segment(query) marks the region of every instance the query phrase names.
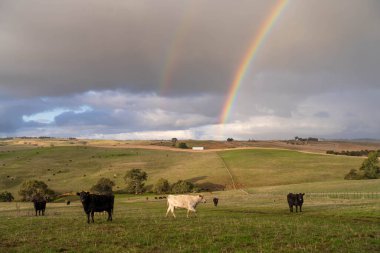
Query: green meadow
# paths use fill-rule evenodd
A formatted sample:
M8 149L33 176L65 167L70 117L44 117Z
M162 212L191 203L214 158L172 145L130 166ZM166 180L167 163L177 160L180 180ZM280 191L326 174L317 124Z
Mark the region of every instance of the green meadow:
M350 169L360 167L363 158L303 153L295 151L271 149L232 150L208 152L178 152L166 150L131 149L79 146L52 146L23 148L5 147L0 148L0 191L11 191L16 198L21 182L30 179L44 180L53 190L61 193L88 190L100 177L108 177L116 182L115 190L122 190L125 185L123 178L126 171L133 168L140 168L148 173L147 188L151 187L161 176L173 182L180 179L189 180L212 191L202 193L206 196L207 203L198 205L198 215L187 219L185 210L176 209L177 219L166 217L166 201L155 199L153 194L138 195L116 194L114 220L107 223L105 215L95 215L95 224L87 224L85 215L77 196L67 197L48 204L45 217L35 217L32 203L15 202L9 203L0 203L0 252L235 252L380 252L380 180L347 181L342 179ZM303 213L290 213L286 201L287 192L306 192ZM213 207L212 197L220 198L219 207ZM66 205L67 198L72 201L71 205Z

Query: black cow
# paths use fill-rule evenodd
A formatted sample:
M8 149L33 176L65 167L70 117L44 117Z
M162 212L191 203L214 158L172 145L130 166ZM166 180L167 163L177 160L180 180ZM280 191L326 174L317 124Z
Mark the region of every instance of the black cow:
M71 203L69 199L66 203L67 205L71 205L69 204Z
M90 213L91 215L92 221L94 224L94 212L101 212L106 211L108 214L108 221L112 221L112 216L114 204L114 196L112 195L101 195L91 194L87 192L82 191L82 192L76 194L79 196L88 219L88 223L90 223Z
M216 207L218 204L219 199L215 197L213 199L214 206Z
M290 212L293 212L293 206L297 207L296 208L296 212L298 212L298 205L300 209L300 212L302 212L302 208L303 202L304 202L303 197L305 194L306 193L298 193L292 194L294 193L289 193L287 196L288 205L289 205Z
M35 215L37 216L37 212L39 216L40 215L44 216L45 211L46 207L46 199L44 198L38 198L36 197L32 200L34 204L35 213L36 213Z

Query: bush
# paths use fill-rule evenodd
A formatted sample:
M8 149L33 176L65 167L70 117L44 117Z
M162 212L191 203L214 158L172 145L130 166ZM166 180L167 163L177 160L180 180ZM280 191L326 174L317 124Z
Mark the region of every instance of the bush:
M154 186L153 191L154 193L159 194L168 193L170 190L170 185L167 179L162 178L157 181L157 182Z
M355 169L351 169L349 173L344 177L344 179L349 180L356 180L364 178L361 176L363 175L358 174L358 171Z
M0 201L3 202L12 202L14 199L13 195L9 192L5 191L1 193L0 194Z
M227 141L230 142L234 141L234 139L232 138L227 138Z
M369 152L368 158L364 160L360 169L364 171L364 177L368 179L375 179L380 178L380 170L378 158L378 152L371 152L370 154Z
M113 191L112 190L113 186L115 186L115 183L111 180L107 178L102 178L98 180L98 181L90 190L95 193L101 194L112 195Z
M186 143L180 142L182 143L179 143L178 147L183 149L187 149L188 147Z
M127 187L126 189L128 193L132 193L137 194L143 193L145 190L144 185L144 181L148 180L147 179L147 173L143 171L140 169L131 169L125 174L124 179L127 185Z
M19 191L19 195L21 195L23 201L30 201L35 197L41 197L45 196L47 197L51 197L54 195L54 191L48 188L47 184L42 181L32 180L28 180L30 181L25 181L21 186L21 187Z
M196 187L193 183L181 180L178 181L172 185L171 190L171 192L176 194L180 193L184 193L195 192L199 191L198 187Z

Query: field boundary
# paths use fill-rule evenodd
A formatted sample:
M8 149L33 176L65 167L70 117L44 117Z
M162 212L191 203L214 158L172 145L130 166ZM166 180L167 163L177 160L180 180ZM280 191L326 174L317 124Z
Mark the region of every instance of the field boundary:
M224 160L220 155L220 154L216 152L216 153L220 158L221 159L225 169L226 169L231 179L234 190L235 190L237 189L235 183L235 182L231 173L227 165Z

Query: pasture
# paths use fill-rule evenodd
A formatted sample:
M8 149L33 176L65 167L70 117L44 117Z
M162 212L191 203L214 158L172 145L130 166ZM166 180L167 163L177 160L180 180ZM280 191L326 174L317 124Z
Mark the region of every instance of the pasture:
M95 215L95 224L87 224L85 215L79 201L74 201L69 207L64 203L48 203L45 217L33 217L32 203L0 203L0 252L7 252L320 252L378 252L380 248L380 199L361 199L317 198L305 196L304 213L289 213L286 201L286 196L273 194L261 195L244 193L240 191L225 191L206 195L208 203L198 205L198 217L186 218L186 210L177 210L177 220L172 217L165 218L166 206L165 200L155 200L151 195L147 201L143 195L138 197L122 195L116 197L113 222L106 222L106 215ZM213 196L218 196L220 200L219 207L214 207L211 200Z
M113 222L106 222L106 215L95 215L95 224L87 224L86 216L77 196L62 198L53 203L47 203L45 216L34 217L33 203L12 202L0 204L0 252L237 252L380 252L380 180L347 181L342 179L350 169L359 167L364 158L305 153L278 149L218 150L198 153L160 149L128 148L119 147L116 142L111 142L112 147L96 146L96 142L83 145L78 142L55 142L54 145L0 145L0 191L11 191L17 200L20 185L24 180L35 179L44 181L54 190L60 193L87 190L101 177L108 177L116 182L115 190L122 190L125 185L123 178L126 171L133 168L140 168L148 173L147 187L151 187L161 177L166 178L172 183L180 179L188 180L212 191L203 193L208 203L198 205L198 216L186 219L186 210L176 210L177 219L165 216L167 207L166 200L156 200L152 194L137 195L116 194ZM290 213L286 200L287 192L306 192L303 213ZM219 207L213 207L212 197L219 197ZM71 205L66 205L66 199L71 199Z

